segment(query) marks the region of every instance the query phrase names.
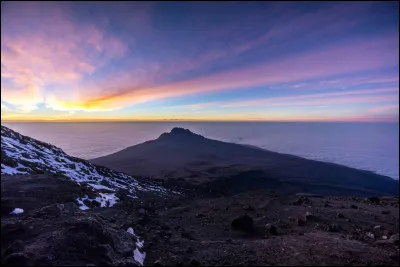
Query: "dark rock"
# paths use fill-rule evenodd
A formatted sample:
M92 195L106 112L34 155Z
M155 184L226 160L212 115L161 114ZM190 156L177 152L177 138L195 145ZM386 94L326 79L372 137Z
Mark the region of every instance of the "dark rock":
M297 218L297 225L300 226L304 226L305 225L305 221L299 218Z
M353 209L358 209L358 206L353 204L349 207Z
M200 262L195 259L191 259L190 261L190 265L192 266L196 266L200 265Z
M167 225L163 224L161 227L162 230L170 230L170 227ZM174 228L178 229L180 228L180 226L178 228L176 227Z
M246 211L253 211L254 209L254 207L250 205L247 205L242 208Z
M269 223L268 222L265 226L266 231L271 234L273 235L277 235L278 234L277 229L277 227Z
M342 219L346 217L341 213L337 213L337 218L341 218Z
M141 210L140 208L138 212L140 212L138 213L142 215L146 213L145 209L141 208Z
M330 232L339 232L339 227L335 224L331 224L325 227L325 231Z
M22 252L23 250L24 245L23 241L19 240L15 240L5 251L3 256L8 255L15 253Z
M368 198L368 201L374 204L379 204L380 203L380 199L376 197L372 197Z
M21 252L17 253L14 253L7 256L2 259L2 265L11 266L23 266L30 265L29 263L30 261L28 256L23 253L19 253Z
M309 221L318 221L318 217L314 215L310 212L306 212L305 216L305 220L306 222Z
M383 210L381 213L386 215L389 214L390 214L390 210Z
M307 204L307 205L311 203L308 197L301 197L297 199L293 204L298 205L300 205Z
M237 218L232 221L231 226L236 230L238 230L246 232L254 232L254 229L253 220L250 216L246 215L244 215Z
M181 236L184 238L186 238L190 240L194 240L193 236L189 233L185 231L181 233Z
M198 213L197 215L196 213L196 218L199 218L206 217L206 215L202 213Z

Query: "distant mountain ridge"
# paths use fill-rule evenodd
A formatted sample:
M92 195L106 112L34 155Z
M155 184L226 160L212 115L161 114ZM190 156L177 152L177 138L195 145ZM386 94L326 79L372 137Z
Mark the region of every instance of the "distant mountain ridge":
M336 164L306 159L301 157L274 152L255 147L224 142L210 139L194 133L187 129L179 128L173 128L171 132L161 134L159 138L126 148L116 153L90 160L91 162L133 175L173 181L180 181L200 185L208 184L210 188L214 186L223 187L230 184L231 178L240 184L246 183L246 188L252 188L251 183L254 183L254 187L260 186L277 190L287 189L294 185L299 191L324 192L334 194L382 195L398 195L398 181L385 176Z

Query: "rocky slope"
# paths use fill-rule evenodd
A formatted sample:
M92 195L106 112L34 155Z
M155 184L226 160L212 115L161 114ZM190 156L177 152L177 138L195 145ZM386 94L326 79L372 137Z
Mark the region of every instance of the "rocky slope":
M178 184L195 184L207 190L229 193L234 193L261 188L266 188L288 193L306 192L330 195L360 195L364 196L379 195L398 195L399 189L399 184L396 180L370 172L330 163L310 160L295 156L273 152L253 147L223 142L206 138L181 128L175 128L169 133L164 133L157 139L130 147L110 155L91 160L91 162L133 175L178 182Z
M84 160L67 155L59 148L52 145L20 134L6 127L1 126L1 172L2 192L1 196L2 234L2 263L6 265L61 265L68 264L79 265L83 264L118 265L124 264L133 265L142 265L145 258L145 253L142 249L143 243L135 233L131 225L122 233L103 224L103 220L91 215L92 211L85 213L79 212L93 208L111 208L124 199L140 199L146 196L168 198L181 194L165 188L150 181L136 179L129 175L96 165ZM79 246L81 250L75 258L65 251L77 250ZM98 253L107 254L95 260ZM91 256L84 255L91 252Z
M63 177L51 176L43 174L35 174L31 175L2 175L1 184L1 261L3 266L25 266L70 265L84 266L88 264L103 265L128 265L133 266L142 265L146 255L143 246L143 240L139 238L133 230L137 226L127 221L124 227L117 228L108 222L106 216L102 215L110 209L115 209L121 202L111 207L96 207L84 210L78 208L75 195L81 195L87 192L85 188ZM17 214L9 213L17 207L21 212Z
M7 174L11 175L20 174L49 174L67 178L83 186L89 187L99 194L96 198L91 199L86 195L78 200L82 208L87 208L83 201L97 202L102 207L111 206L118 201L117 192L121 192L128 197L135 198L139 194L145 192L152 192L158 194L165 194L172 193L160 186L155 185L148 181L144 182L124 173L115 171L105 167L97 166L87 161L67 155L63 150L50 144L22 135L4 126L1 126L1 174Z

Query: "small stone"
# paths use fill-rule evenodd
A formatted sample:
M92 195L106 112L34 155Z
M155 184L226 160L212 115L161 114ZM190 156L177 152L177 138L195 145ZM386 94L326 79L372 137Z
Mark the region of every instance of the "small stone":
M337 213L337 218L345 218L345 216L341 213Z
M273 225L269 223L268 222L265 226L266 232L267 230L270 234L275 235L279 234L277 233L277 229L276 226Z
M193 266L198 266L200 264L199 261L195 260L197 259L193 259L190 261L190 265Z
M389 238L385 235L383 236L382 237L383 240L387 240Z
M56 257L52 254L48 254L50 255L47 255L47 259L50 261L54 260L55 258Z
M161 229L167 231L165 230L170 230L170 227L167 225L163 225L162 224ZM178 229L180 228L175 228Z
M366 236L371 239L375 239L375 235L373 233L369 232L368 233L367 231Z
M316 221L317 219L317 217L310 212L306 212L305 217L305 221Z
M301 197L297 199L293 204L298 205L306 204L310 204L310 199L309 201L308 197Z
M300 226L304 226L305 225L305 221L299 218L297 220L297 225Z
M339 231L339 227L335 224L331 224L325 227L325 229L326 231L331 232L337 232Z
M146 213L144 209L142 208L140 209L139 210L139 214L145 214Z
M236 230L240 230L246 232L252 232L254 231L253 220L249 215L244 215L238 217L232 221L231 226Z
M253 211L254 209L255 208L250 205L246 205L248 206L244 206L243 209L246 211Z
M380 199L376 197L372 197L368 198L369 202L376 204L379 204L380 203Z
M376 225L376 227L375 225L373 229L377 230L381 229L381 226L380 225Z

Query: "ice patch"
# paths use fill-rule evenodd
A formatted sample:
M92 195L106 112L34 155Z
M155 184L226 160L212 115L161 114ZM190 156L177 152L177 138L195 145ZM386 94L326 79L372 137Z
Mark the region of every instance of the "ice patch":
M115 191L115 189L112 189L106 186L101 185L99 184L95 184L89 183L87 184L95 189L101 190L102 189L113 191Z
M9 214L20 214L24 212L24 210L20 208L16 208Z
M19 168L26 167L24 166L19 163L18 162L18 166L14 168L12 167L8 167L10 166L4 165L2 162L1 167L1 173L4 174L11 174L9 175L18 174L27 174L27 172L25 171L20 171L16 169Z
M127 230L127 232L136 238L136 247L133 253L134 260L140 264L142 267L146 256L146 252L141 252L139 249L143 248L144 242L145 241L140 241L139 237L135 234L133 228L131 227L130 226Z
M88 197L86 194L85 197L81 199L79 198L78 197L77 201L80 206L79 205L79 209L84 210L90 209L89 208L89 207L85 205L83 201L89 198Z
M140 264L142 267L146 256L146 252L141 253L137 247L134 251L134 260Z
M127 232L136 237L137 237L134 232L133 228L129 227L127 230Z
M96 199L95 200L100 203L101 207L111 207L120 199L114 195L116 194L114 193L99 193L100 195L100 197L96 197ZM109 203L107 206L107 202Z

